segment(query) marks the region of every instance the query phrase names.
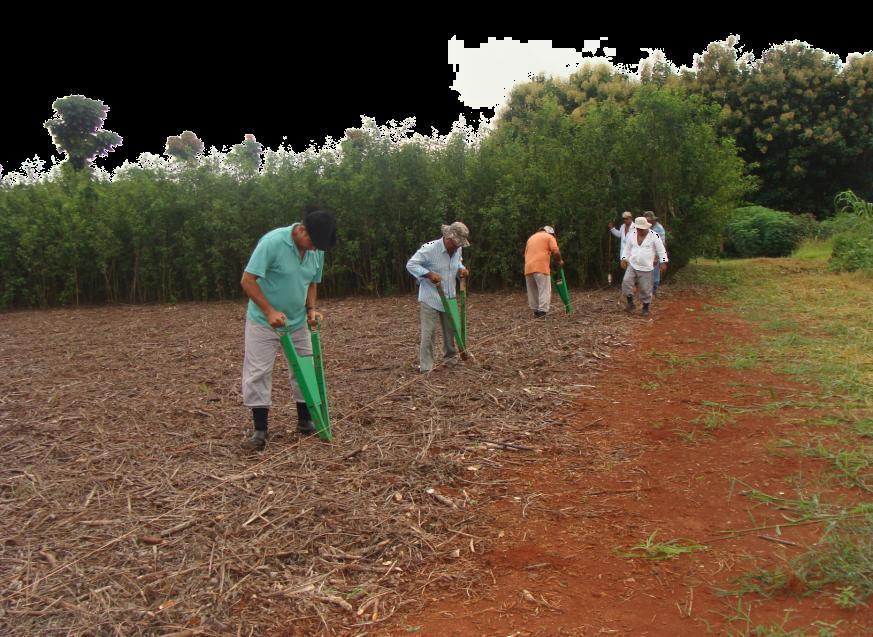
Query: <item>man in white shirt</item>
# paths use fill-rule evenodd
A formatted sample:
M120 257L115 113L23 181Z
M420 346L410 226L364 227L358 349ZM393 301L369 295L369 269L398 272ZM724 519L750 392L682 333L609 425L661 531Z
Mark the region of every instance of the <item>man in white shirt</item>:
M612 222L608 223L609 232L615 237L619 239L619 254L626 238L627 232L632 228L633 214L629 211L624 211L622 214L622 224L617 229ZM615 267L615 262L611 262L611 244L610 247L610 255L609 272L613 275L613 279L617 280L617 271Z
M652 299L654 262L658 264L661 273L667 269L668 258L663 243L658 235L650 231L652 225L643 217L637 217L633 223L633 228L628 232L625 240L622 244L621 257L621 266L625 273L622 284L622 291L627 300L626 312L633 313L635 309L634 300L634 287L639 288L640 298L643 305L642 316L649 316L649 306Z
M623 225L619 228L615 228L612 222L608 223L608 229L612 235L620 239L620 243L623 243L626 238L626 236L631 227L633 219L633 214L629 211L624 211L622 214Z

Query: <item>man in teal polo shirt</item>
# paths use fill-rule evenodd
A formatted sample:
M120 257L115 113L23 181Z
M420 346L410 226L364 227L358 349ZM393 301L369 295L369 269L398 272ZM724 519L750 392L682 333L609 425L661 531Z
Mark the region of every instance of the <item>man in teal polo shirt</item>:
M252 409L255 430L253 436L244 442L244 449L262 450L266 445L268 414L271 404L272 372L280 341L275 329L287 323L295 349L302 355L312 355L310 333L306 324L315 325L317 315L315 310L316 288L322 277L325 250L332 249L336 243L335 217L331 211L313 209L306 214L303 222L271 231L261 238L250 258L240 283L249 299L245 330L245 354L242 376L243 405ZM307 435L316 432L299 386L291 371L291 384L298 414L298 432Z

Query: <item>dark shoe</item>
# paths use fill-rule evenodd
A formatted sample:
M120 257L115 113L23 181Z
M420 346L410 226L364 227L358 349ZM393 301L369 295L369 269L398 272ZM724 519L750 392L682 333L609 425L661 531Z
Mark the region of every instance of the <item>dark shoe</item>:
M297 402L298 421L297 432L303 435L312 435L316 432L308 407L304 402Z
M644 302L642 310L642 316L646 316L646 317L650 315L649 304Z
M634 301L632 296L627 296L627 303L625 309L626 312L633 313L635 310L635 306Z
M260 451L264 449L266 445L266 432L256 430L252 436L242 443L243 449L251 451Z
M541 318L545 316L546 316L547 313L546 312L537 310L538 311L534 311L534 318Z
M298 421L297 431L302 435L312 435L316 433L316 430L313 421L309 420Z

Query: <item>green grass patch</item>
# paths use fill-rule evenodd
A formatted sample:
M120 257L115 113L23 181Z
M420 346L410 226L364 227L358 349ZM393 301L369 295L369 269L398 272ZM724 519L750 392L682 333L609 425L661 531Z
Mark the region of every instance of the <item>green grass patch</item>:
M834 241L832 237L824 240L807 239L802 242L791 256L796 259L813 260L827 261L831 256Z
M828 448L820 442L815 445L807 447L806 453L809 457L824 459L830 463L832 471L836 473L842 484L863 489L869 493L873 493L873 448L867 445L856 448L833 450Z
M753 352L748 354L738 354L732 357L731 366L735 369L750 369L758 366L758 357L756 353Z
M738 633L736 627L732 626L726 632L727 637L836 637L838 628L843 622L839 620L835 622L815 621L806 628L796 628L790 629L786 627L791 620L793 609L786 609L781 620L772 623L752 625L752 603L745 604L740 595L736 607L731 612L722 614L730 624L741 624ZM706 634L711 634L713 630L709 629Z
M866 418L861 420L860 420L854 424L853 429L855 433L862 437L869 438L873 438L873 418Z
M787 498L780 496L774 496L753 488L749 488L748 490L743 492L744 496L755 502L768 505L780 510L788 511L803 516L803 520L811 519L811 516L823 515L832 515L840 511L832 507L826 507L821 504L818 494L807 498L801 497L797 499Z
M795 332L790 332L771 337L767 339L769 345L783 353L782 350L806 346L813 343L813 339L801 335Z
M814 548L789 562L786 566L768 570L762 569L745 574L736 580L738 588L730 592L734 594L745 594L753 592L768 597L792 593L803 594L829 591L831 595L843 595L846 603L865 604L873 594L873 511L861 516L856 515L837 518L827 524L823 538Z
M620 556L628 558L641 558L653 560L663 560L672 559L680 555L702 550L708 550L706 546L698 544L688 540L678 539L670 540L663 542L656 542L655 538L658 531L656 530L643 542L632 547L623 552L619 552Z
M780 510L783 518L778 524L757 523L750 509L750 529L724 530L724 534L775 533L788 526L814 524L821 535L804 553L777 569L753 571L744 575L728 593L738 595L742 609L742 594L753 592L764 595L814 594L826 597L832 604L849 609L870 603L873 592L873 449L873 349L873 281L869 275L831 272L827 263L831 242L805 242L789 259L699 260L676 275L676 288L693 290L730 304L728 311L754 323L759 336L755 343L735 344L722 349L726 363L740 369L767 368L817 389L813 395L799 389L790 399L774 392L753 406L734 409L723 406L709 410L713 414L758 410L778 416L783 426L789 424L789 416L802 415L802 424L828 428L828 440L810 438L810 429L795 428L790 444L800 453L827 462L827 470L811 484L805 474L804 494L797 498L747 489L742 493L757 505ZM743 635L829 635L835 627L816 623L804 630L784 628L787 623L755 626L747 615ZM810 492L826 493L833 477L852 490L838 502L828 502ZM773 444L789 450L789 442L783 433Z
M682 441L687 444L699 444L705 440L711 440L713 436L697 429L693 429L688 431L679 430L675 430L675 432Z
M800 325L796 320L784 318L776 318L769 321L765 322L763 327L766 329L776 331L790 330L794 331L799 329Z
M695 424L700 424L708 431L719 429L727 425L735 423L735 419L731 414L719 407L711 408L700 416L690 421Z
M717 262L701 260L677 274L677 286L707 291L733 302L735 312L759 323L763 337L756 347L747 345L732 359L739 365L751 365L752 352L759 361L773 361L780 370L801 380L819 384L827 395L840 395L859 406L873 407L873 283L868 277L828 272L823 262L797 259L749 259ZM792 330L795 325L801 328L800 332Z
M713 355L708 353L688 356L681 356L671 352L654 352L653 356L662 360L673 370L686 370L692 367L700 367L707 359L711 359Z

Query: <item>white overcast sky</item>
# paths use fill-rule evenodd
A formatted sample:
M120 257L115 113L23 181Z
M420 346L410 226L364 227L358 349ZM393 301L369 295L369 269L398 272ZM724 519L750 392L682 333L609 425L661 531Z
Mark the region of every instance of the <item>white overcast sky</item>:
M467 48L463 40L454 37L448 41L448 62L454 66L456 76L451 88L459 92L461 101L469 108L498 108L503 105L514 84L526 82L539 73L557 77L567 77L585 60L599 59L612 61L616 54L615 48L611 47L607 36L585 40L581 50L570 48L554 48L551 40L530 40L523 42L510 38L489 38L487 42ZM662 50L640 48L640 64L650 64L655 61L667 61ZM624 70L637 73L639 65L635 64ZM862 55L853 52L849 57ZM692 61L681 61L686 64Z
M553 76L569 76L583 60L595 57L612 58L616 53L614 48L610 48L607 37L585 40L582 52L572 48L553 48L551 40L529 40L525 43L509 38L492 38L475 48L465 48L464 41L453 38L448 41L448 62L455 66L456 78L451 88L458 91L462 102L470 108L501 107L515 82L529 82L531 74L543 73Z

